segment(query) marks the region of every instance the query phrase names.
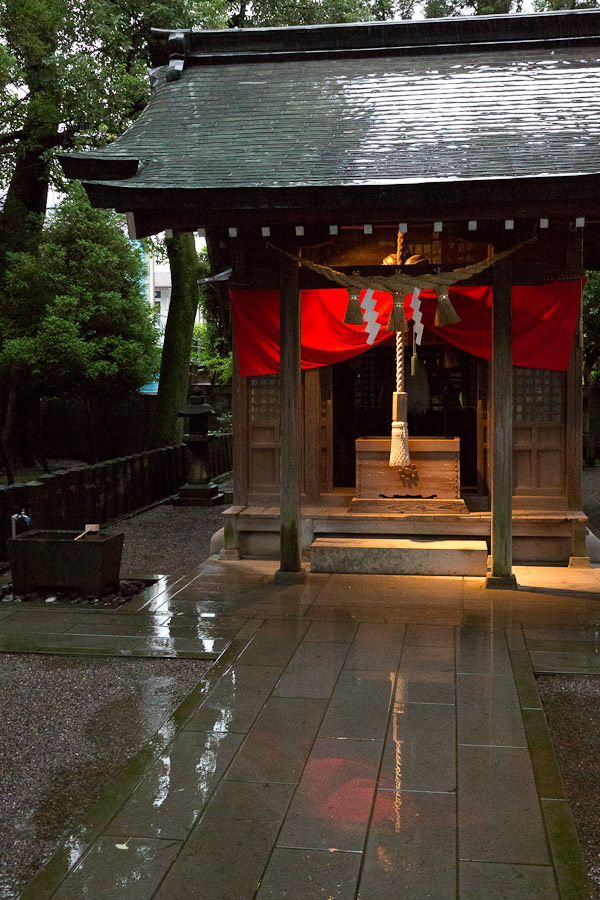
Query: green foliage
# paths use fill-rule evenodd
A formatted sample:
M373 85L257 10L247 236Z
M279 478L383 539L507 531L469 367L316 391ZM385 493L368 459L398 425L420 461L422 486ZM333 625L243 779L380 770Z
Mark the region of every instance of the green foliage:
M223 384L230 383L232 376L232 354L229 350L227 343L212 332L208 323L202 322L195 325L192 347L191 362L199 366L210 375L211 379L216 380Z
M479 15L495 15L521 12L522 6L522 0L426 0L423 11L426 18L434 18Z
M75 183L44 229L38 257L28 252L10 254L0 307L0 375L6 380L17 375L41 394L123 392L134 390L150 380L157 370L156 335L150 310L143 297L142 286L143 267L141 256L124 234L120 218L115 213L92 209L82 188Z
M521 13L523 5L522 0L425 0L423 11L426 18L433 18L472 15L492 15L514 13ZM534 0L532 9L536 12L549 12L565 10L573 10L600 7L600 0Z
M327 0L297 0L293 3L286 0L255 0L251 3L241 0L238 6L231 6L229 14L230 23L237 27L294 26L367 21L388 19L400 14L403 18L411 17L414 4L413 0ZM410 6L410 15L405 13Z
M583 296L584 357L584 371L587 382L600 383L600 272L588 272L586 285Z
M573 10L592 8L597 8L600 4L594 0L534 0L533 8L535 12L550 11Z
M233 417L231 412L223 412L217 416L217 425L213 432L217 434L227 434L233 432Z
M163 41L150 33L153 27L223 27L227 21L227 5L224 0L137 0L129 4L116 3L111 0L94 0L93 4L81 0L0 0L0 179L6 183L13 173L16 160L28 149L49 160L56 150L77 149L106 143L118 136L144 107L150 95L146 68L166 61ZM62 185L59 169L54 166L51 176Z

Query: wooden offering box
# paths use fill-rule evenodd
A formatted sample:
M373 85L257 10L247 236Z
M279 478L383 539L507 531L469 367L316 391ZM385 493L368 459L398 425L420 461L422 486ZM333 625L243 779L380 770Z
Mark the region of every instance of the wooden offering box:
M417 497L443 499L460 497L460 438L426 437L409 438L409 450L411 465L415 467L416 474L408 474L398 467L389 467L391 437L363 437L356 440L356 498L369 498Z

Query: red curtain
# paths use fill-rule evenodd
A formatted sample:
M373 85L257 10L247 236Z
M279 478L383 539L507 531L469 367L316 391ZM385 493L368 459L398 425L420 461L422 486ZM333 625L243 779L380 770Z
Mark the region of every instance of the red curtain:
M513 364L526 367L567 371L580 306L582 282L574 281L532 286L513 286ZM344 325L343 320L348 302L347 290L335 289L301 290L301 364L304 369L327 365L353 357L395 336L385 330L391 308L391 293L373 292L379 330L372 344L367 344L365 325ZM279 373L279 291L234 290L230 291L240 372L242 376ZM423 325L454 345L476 356L491 360L492 346L491 323L492 288L488 287L450 288L450 299L461 320L459 324L437 328L434 324L437 301L434 291L423 291L420 296ZM411 294L404 303L407 320L412 317Z

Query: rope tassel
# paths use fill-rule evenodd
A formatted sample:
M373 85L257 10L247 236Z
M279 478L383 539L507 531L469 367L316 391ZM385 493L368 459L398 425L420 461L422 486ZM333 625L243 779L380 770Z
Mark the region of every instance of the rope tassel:
M444 289L440 288L437 292L438 301L435 319L435 326L440 327L456 324L461 321L452 304L449 298L448 288Z
M408 465L410 461L408 446L408 432L407 423L403 421L392 421L390 458L389 465L393 467L404 466Z
M404 309L404 297L398 293L394 293L391 312L386 329L388 332L405 333L408 331L408 324L406 320Z
M364 323L362 311L360 303L360 291L352 290L348 290L349 300L347 310L344 319L344 324L363 325Z

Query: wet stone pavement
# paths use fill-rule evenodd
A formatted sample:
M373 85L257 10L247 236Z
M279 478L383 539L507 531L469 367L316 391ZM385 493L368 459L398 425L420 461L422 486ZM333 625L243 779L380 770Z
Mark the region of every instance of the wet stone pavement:
M600 579L596 571L575 574L574 589L569 593L567 570L516 574L530 589L516 592L485 591L479 578L308 575L304 585L274 585L275 562L220 563L210 560L186 578L160 585L135 607L114 613L0 609L1 646L36 651L115 654L213 654L217 659L205 678L133 761L42 872L26 888L21 900L120 900L317 900L426 900L589 900L589 886L533 671L553 672L573 665L578 672L597 665L600 613Z

